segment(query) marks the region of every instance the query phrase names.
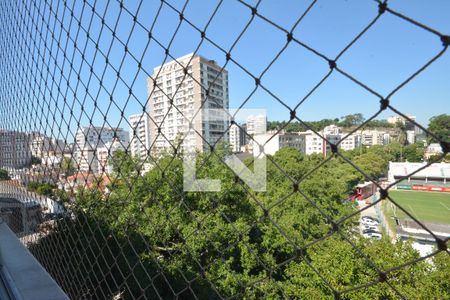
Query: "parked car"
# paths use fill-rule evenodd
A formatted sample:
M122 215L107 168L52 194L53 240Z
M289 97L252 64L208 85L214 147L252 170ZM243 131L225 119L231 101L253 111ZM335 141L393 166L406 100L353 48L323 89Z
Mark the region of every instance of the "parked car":
M370 225L362 224L362 230L373 230L378 231L378 226Z
M363 229L363 234L366 233L381 233L377 230L368 229L364 230Z
M368 231L370 232L363 233L363 236L367 238L371 238L373 239L380 240L382 237L381 233L374 231Z
M361 221L363 225L376 226L380 225L379 224L378 222L370 219L362 219L362 221Z
M379 220L377 218L369 216L362 216L362 218L360 219L365 220L371 220L379 223Z

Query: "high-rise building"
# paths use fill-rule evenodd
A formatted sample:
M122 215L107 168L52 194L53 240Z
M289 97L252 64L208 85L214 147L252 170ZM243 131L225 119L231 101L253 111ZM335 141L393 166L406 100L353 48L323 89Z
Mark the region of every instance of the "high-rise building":
M113 128L89 126L90 127L85 127L79 128L76 135L75 150L74 149L75 166L81 171L86 171L94 173L98 173L102 171L99 167L99 162L97 149L104 146L113 141L117 141L121 143L124 149L127 149L129 141L129 133L121 128Z
M228 133L224 133L228 127L228 121L216 121L207 110L213 109L224 110L229 108L228 80L228 72L213 61L194 54L189 54L155 68L153 76L148 79L149 109L149 115L156 124L150 122L150 145L152 145L152 151L157 153L161 151L173 149L183 140L183 149L195 149L202 151L208 148L208 143L212 145L218 140L222 138L224 142L228 142ZM193 125L190 131L190 121Z
M243 124L238 125L236 124L232 124L229 129L230 147L232 152L241 152L241 147L245 145L246 145L246 135L245 130L246 126Z
M27 166L31 163L31 138L29 134L23 132L4 130L0 130L0 167L20 168Z
M408 144L414 144L416 141L416 135L414 130L406 130L406 135Z
M140 114L132 115L129 117L130 129L130 146L131 154L140 158L143 159L147 158L148 151L150 148L150 131L149 118L147 113Z

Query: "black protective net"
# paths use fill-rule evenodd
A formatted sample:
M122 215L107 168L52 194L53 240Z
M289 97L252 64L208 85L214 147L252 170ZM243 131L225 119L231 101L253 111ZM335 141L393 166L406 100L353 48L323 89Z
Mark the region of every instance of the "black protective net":
M321 299L410 298L433 299L449 298L449 257L448 170L443 163L449 151L448 121L437 131L396 108L396 96L434 65L447 65L450 37L396 10L383 1L362 1L374 14L350 39L337 37L343 46L337 53L312 46L297 32L309 18L320 18L318 7L329 5L326 0L299 4L290 28L264 7L266 1L96 1L6 0L0 2L0 176L0 216L18 236L71 299L214 299L231 298L262 299L294 298ZM422 58L407 57L414 69L388 90L378 91L359 71L352 72L340 65L341 59L352 59L352 50L387 18L436 44L438 51ZM325 125L342 124L339 120L320 125L303 119L309 106L318 105L316 95L337 77L361 91L360 104L374 109L367 119L349 121L343 134L325 133ZM271 80L279 61L288 55L291 60L314 60L324 71L310 87L298 83L298 90ZM414 168L398 165L405 171L387 180L389 161L404 161L411 148L405 140L408 125L425 136L424 141L437 145L436 155L422 159ZM280 110L286 122L269 122L268 132L262 135L237 119L240 112L254 107ZM229 165L232 152L240 152L240 160L252 171L261 160L265 165L266 190L253 189L241 176L244 172ZM366 147L362 142L348 151L344 141L361 139L362 133L376 127L377 121L391 133L391 144ZM197 178L221 179L220 190L204 192L186 189L184 174L186 163L194 161ZM402 199L400 185L427 190L435 180L441 192L415 192L429 203L430 220ZM230 102L228 76L242 79L239 87L246 95ZM397 124L380 123L379 117L388 111L399 118ZM413 249L413 242L430 245L431 250L423 255ZM307 140L316 137L317 152L308 155ZM221 121L206 119L208 109L226 117ZM260 30L279 36L278 40L265 39ZM226 4L237 14L223 17ZM275 140L281 147L277 153L269 152ZM226 31L230 23L241 28L236 32ZM254 58L241 50L251 46ZM433 105L432 99L423 99L424 105ZM359 109L348 106L350 115ZM267 101L258 102L262 94ZM286 97L285 89L294 95Z

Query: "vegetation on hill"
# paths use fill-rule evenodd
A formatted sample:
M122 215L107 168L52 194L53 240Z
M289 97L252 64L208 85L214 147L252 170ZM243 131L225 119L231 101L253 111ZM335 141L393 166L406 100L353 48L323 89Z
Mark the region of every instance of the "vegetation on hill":
M282 128L288 132L300 132L305 131L311 129L317 131L321 131L327 126L332 125L336 125L345 128L350 128L358 126L362 124L366 120L361 113L357 113L344 116L340 118L330 119L324 119L317 121L306 121L303 123L296 121L289 122L285 121L269 121L267 125L267 130L277 130ZM371 120L365 124L365 128L393 128L398 125L389 123L385 120Z
M326 163L320 155L305 156L295 149L283 148L267 161L267 192L252 192L220 161L226 151L218 149L215 155L197 154L197 178L221 179L222 187L221 192L183 192L183 160L176 155L162 157L154 168L141 177L137 171L139 162L124 153L117 152L113 161L115 172L107 199L96 189L79 189L72 204L74 215L59 221L58 229L29 248L38 258L48 246L61 245L57 256L50 261L42 256L41 260L51 274L65 274L82 279L84 283L55 277L72 298L111 298L113 293L123 292L125 299L136 298L144 294L149 298L173 298L175 294L184 299L195 298L192 293L201 299L216 299L233 295L244 299L278 299L285 298L334 299L334 291L341 291L368 284L365 288L342 294L341 299L398 299L397 291L408 298L437 299L448 294L450 286L447 278L450 264L447 253L443 252L432 259L432 263L423 261L385 273L379 273L419 258L408 242L393 243L386 237L379 241L364 239L357 232L358 215L343 222L338 221L353 212L354 208L345 200L356 183L368 179L340 157L332 157ZM394 144L342 153L345 157L355 163L370 177L386 176L388 161L398 159L400 146ZM101 283L90 288L89 282L97 283Z

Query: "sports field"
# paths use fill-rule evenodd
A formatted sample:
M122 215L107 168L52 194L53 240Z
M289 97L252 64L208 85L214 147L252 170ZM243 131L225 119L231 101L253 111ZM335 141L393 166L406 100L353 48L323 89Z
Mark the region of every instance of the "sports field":
M390 190L389 194L391 198L420 221L428 222L438 224L450 224L450 193L411 191L400 191ZM389 218L394 215L392 206L389 200L384 202L384 209L387 216ZM398 208L394 209L396 215L400 220L409 219L411 218Z

